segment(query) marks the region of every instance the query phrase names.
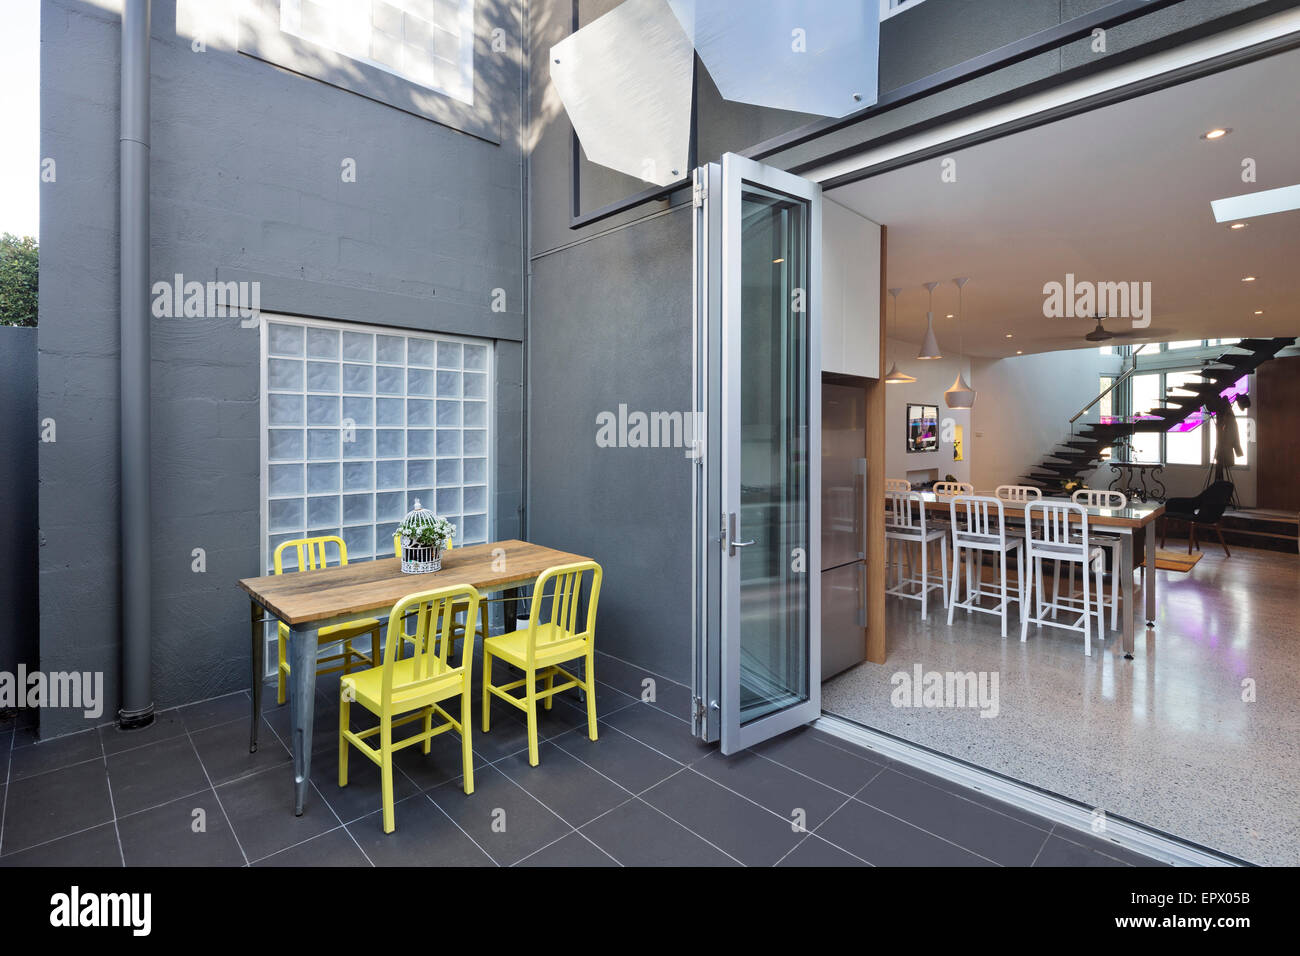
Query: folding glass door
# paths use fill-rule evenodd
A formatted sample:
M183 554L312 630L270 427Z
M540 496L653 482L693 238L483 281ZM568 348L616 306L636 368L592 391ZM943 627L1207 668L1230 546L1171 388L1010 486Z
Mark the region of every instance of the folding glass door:
M728 153L720 162L696 170L696 267L695 406L699 422L695 491L695 731L707 741L719 740L728 754L816 718L820 712L820 325L821 188L809 181Z

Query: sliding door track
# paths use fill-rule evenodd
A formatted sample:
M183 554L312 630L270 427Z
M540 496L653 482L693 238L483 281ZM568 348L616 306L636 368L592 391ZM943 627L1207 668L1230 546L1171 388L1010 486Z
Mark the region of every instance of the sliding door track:
M1106 812L1104 832L1094 832L1094 810L1089 806L880 731L875 730L845 718L824 713L812 726L818 730L857 746L959 785L970 788L1060 825L1112 842L1118 847L1175 866L1251 866L1248 862L1171 835L1111 813Z

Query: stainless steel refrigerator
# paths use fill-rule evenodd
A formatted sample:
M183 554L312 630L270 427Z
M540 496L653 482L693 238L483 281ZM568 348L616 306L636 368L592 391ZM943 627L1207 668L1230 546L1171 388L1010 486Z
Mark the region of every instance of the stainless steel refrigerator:
M822 605L821 656L823 681L865 660L866 596L866 457L866 394L863 386L822 381L822 456L821 601Z

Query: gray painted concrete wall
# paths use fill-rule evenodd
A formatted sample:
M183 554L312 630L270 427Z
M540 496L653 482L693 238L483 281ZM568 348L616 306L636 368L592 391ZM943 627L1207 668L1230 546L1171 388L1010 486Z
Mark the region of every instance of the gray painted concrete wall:
M236 4L205 5L201 52L194 50L195 25L176 22L175 0L155 0L153 20L152 279L261 280L262 310L490 337L498 340L496 537L518 536L522 501L523 184L520 140L521 6L517 0L479 2L475 66L490 83L479 107L500 119L499 145L236 52ZM110 707L115 707L119 669L117 271L118 12L98 1L44 0L42 8L42 156L57 160L57 180L42 187L39 415L57 419L59 442L40 447L42 665L49 669L103 670ZM154 666L156 703L161 708L248 686L247 606L234 586L237 579L259 573L259 334L233 319L153 319ZM50 711L41 716L43 737L80 729L80 715ZM485 40L499 25L509 49L494 53ZM191 550L206 549L207 573L191 572ZM342 182L341 162L356 159L356 183ZM491 311L493 289L505 289L506 312Z
M37 332L34 328L0 326L0 671L13 672L19 662L34 670L38 663L37 572L37 444L38 438L37 395Z
M601 606L600 644L612 653L681 681L689 681L690 483L681 458L666 450L594 449L595 414L624 402L632 409L671 411L690 408L692 250L687 190L578 230L570 229L570 126L544 68L530 76L530 253L532 264L529 316L529 531L532 539L594 555L608 570ZM1106 0L928 0L882 23L880 89L885 92L1103 5ZM766 160L786 169L1020 87L1061 76L1063 70L1095 63L1088 43L1076 43ZM703 68L697 86L699 160L706 163L797 127L815 118L723 101ZM1110 32L1106 56L1114 55L1256 5L1263 0L1188 0L1177 7ZM530 0L529 21L535 63L543 64L550 47L570 33L571 0ZM645 185L579 158L584 212L640 191ZM586 23L615 6L617 0L581 0L579 21Z
M691 404L691 210L677 209L635 227L533 260L534 318L530 340L529 449L529 540L594 557L604 568L597 645L606 652L650 668L673 679L689 682L691 539L690 523L691 467L683 448L596 447L597 415L604 410L617 415L620 403L632 411L689 412Z

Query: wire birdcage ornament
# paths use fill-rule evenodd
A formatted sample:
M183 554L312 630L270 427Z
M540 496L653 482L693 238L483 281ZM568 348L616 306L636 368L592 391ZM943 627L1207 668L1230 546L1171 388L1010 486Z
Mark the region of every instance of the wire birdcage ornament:
M406 515L397 530L401 540L401 572L408 574L416 574L436 572L441 569L441 555L444 548L454 537L455 527L446 519L435 515L430 511L421 507L418 497L414 502L414 509Z

